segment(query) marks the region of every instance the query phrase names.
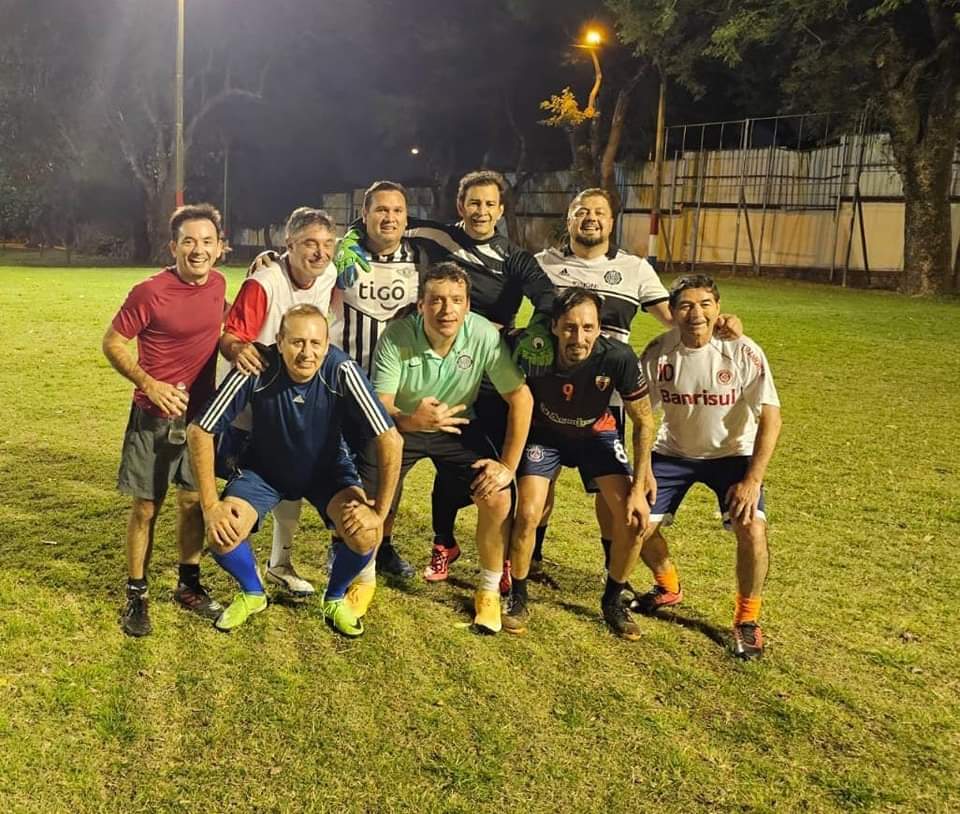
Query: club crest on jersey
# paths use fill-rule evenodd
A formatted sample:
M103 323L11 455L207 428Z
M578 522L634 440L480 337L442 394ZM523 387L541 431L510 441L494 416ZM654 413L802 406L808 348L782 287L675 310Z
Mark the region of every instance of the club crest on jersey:
M717 378L718 382L722 385L727 385L731 383L734 379L734 375L733 371L726 369L720 369L717 374Z
M607 284L616 285L620 283L623 280L622 273L616 269L605 272L604 279Z
M543 447L539 445L531 445L526 448L526 457L530 462L537 463L542 462L544 455Z
M457 357L456 362L456 367L460 370L467 370L473 367L473 359L469 356L465 354L462 354Z
M606 390L610 386L611 382L611 377L602 375L595 377L595 384L598 390L602 392Z

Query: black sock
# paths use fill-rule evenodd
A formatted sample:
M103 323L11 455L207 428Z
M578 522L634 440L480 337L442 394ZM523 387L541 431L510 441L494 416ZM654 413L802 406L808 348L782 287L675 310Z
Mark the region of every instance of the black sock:
M180 563L178 566L178 578L180 583L192 589L199 589L200 585L200 568L199 564L188 564Z
M541 561L543 560L542 549L543 543L547 529L547 525L537 527L536 531L535 544L532 556L532 560Z
M390 556L395 553L392 544L392 535L385 535L377 551L377 559L380 560Z
M511 591L512 595L521 598L526 601L528 597L527 592L527 578L521 579L516 577L512 577L511 582Z
M128 578L126 586L128 591L134 591L140 593L147 593L147 583L146 578L135 579L133 578Z
M612 577L608 576L606 582L605 588L602 599L602 604L605 605L618 602L625 583L613 580Z
M601 545L603 549L604 553L604 565L605 569L609 569L610 559L610 554L612 542L610 539L601 537Z
M431 497L433 529L436 541L451 549L455 544L454 530L458 509L454 500L440 488L436 480Z

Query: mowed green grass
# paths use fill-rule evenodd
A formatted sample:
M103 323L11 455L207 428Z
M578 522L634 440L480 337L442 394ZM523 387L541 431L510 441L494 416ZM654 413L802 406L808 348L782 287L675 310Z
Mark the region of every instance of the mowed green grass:
M533 585L534 615L528 636L480 638L467 629L476 561L470 541L474 513L462 512L458 533L466 551L447 585L381 585L361 640L345 642L326 629L316 604L277 604L230 636L178 610L170 600L176 575L171 507L160 519L151 582L154 635L138 642L122 635L117 624L124 580L123 535L128 503L113 488L131 387L110 369L99 351L101 335L128 290L147 270L0 268L0 766L0 807L4 812L587 811L960 811L960 487L956 422L960 401L958 304L770 281L721 281L724 308L738 314L770 359L784 407L784 430L767 482L772 564L763 615L769 650L762 663L735 663L725 647L732 614L733 540L719 529L713 497L697 487L669 534L688 600L671 618L640 620L645 639L631 644L610 636L599 618L601 563L592 506L571 471L564 474L546 550L556 587ZM422 567L428 555L430 472L422 463L408 483L396 537L400 549ZM301 570L321 584L327 534L309 512L295 554ZM205 576L218 598L229 599L233 585L208 558ZM639 317L633 338L638 349L657 331L653 320ZM269 528L255 542L262 557L269 548Z

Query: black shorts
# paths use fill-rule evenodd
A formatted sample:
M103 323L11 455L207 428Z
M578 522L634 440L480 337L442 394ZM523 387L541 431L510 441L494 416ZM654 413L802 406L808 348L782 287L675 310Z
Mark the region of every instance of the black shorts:
M632 471L626 451L616 431L600 432L580 440L562 438L534 431L530 435L517 474L519 479L525 476L538 476L553 480L562 466L578 468L586 492L594 493L599 491L593 479L610 475L622 475L632 479Z
M429 458L436 468L437 475L452 499L464 506L472 502L471 484L479 473L471 465L483 458L499 459L498 449L481 430L472 423L465 426L461 435L442 432L422 432L402 433L404 443L400 476L401 483L410 469L421 460ZM368 496L376 496L378 473L375 444L371 442L357 458L357 467Z
M160 503L164 498L170 483L189 491L197 491L198 487L194 477L186 444L171 444L167 439L172 420L148 414L134 403L131 407L122 448L117 487L120 492L138 498Z

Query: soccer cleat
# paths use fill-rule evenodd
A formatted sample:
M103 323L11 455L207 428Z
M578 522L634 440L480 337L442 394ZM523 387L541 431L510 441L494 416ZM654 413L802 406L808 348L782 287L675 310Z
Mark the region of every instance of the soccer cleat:
M629 604L630 610L647 615L651 615L662 609L680 604L683 599L682 587L676 592L669 591L658 585L654 585L649 591L641 595L635 595Z
M174 591L174 599L181 607L196 614L205 619L216 620L220 616L224 609L222 605L211 597L208 591L204 586L200 585L195 589L181 582Z
M511 565L510 560L505 560L499 586L500 595L504 597L510 595L511 583Z
M270 565L268 561L266 572L266 580L271 583L280 587L295 597L306 598L316 594L314 586L309 582L298 575L292 564L278 565Z
M363 634L364 630L362 622L357 616L344 597L330 600L325 599L323 603L323 614L327 623L342 635L353 638L358 637Z
M616 635L630 641L635 641L640 639L642 635L639 627L633 619L629 612L618 600L617 602L603 603L601 606L604 619L607 624Z
M489 591L478 589L475 594L475 612L474 625L480 633L497 634L502 628L500 598L497 591Z
M530 613L525 599L521 596L512 593L508 598L506 603L506 607L501 616L502 629L507 632L519 635L525 633L527 630Z
M447 580L449 573L449 565L456 561L460 556L461 552L459 546L455 544L452 548L447 548L441 544L435 542L430 562L423 572L424 579L429 582L437 582Z
M407 561L403 559L393 547L391 544L387 546L382 546L378 549L376 557L376 568L378 572L403 579L409 579L414 577L416 573L415 568Z
M362 618L367 611L372 601L376 588L376 582L365 583L355 582L349 587L345 597L345 601L358 619Z
M146 591L139 591L128 588L126 592L127 601L120 618L121 628L126 635L134 637L141 637L151 634L152 628L148 612L148 600Z
M268 604L265 594L238 592L233 601L220 615L213 624L217 629L226 632L230 631L245 623L249 617L266 609Z
M733 653L735 657L746 661L762 658L764 647L761 627L755 622L744 622L734 625Z

